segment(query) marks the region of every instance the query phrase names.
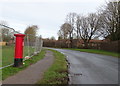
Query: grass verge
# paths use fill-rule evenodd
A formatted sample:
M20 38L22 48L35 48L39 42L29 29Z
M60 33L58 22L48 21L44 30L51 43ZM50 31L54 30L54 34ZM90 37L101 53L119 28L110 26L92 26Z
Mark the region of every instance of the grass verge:
M44 73L43 79L37 82L37 84L67 84L68 82L68 78L67 73L68 75L67 70L67 63L65 59L65 56L59 52L54 50L48 49L54 53L54 58L55 56L54 62L50 68Z
M120 57L120 53L110 52L102 50L92 49L81 49L69 48L64 48L66 49L75 50L83 52L94 53L99 54L112 56L116 57Z
M42 59L43 57L44 59L45 53L45 49L44 49L41 51L42 52L37 55L32 57L32 58L25 61L23 62L25 63L24 66L23 66L19 68L13 67L12 66L5 68L2 69L2 80L6 79L8 77L13 75L26 68L32 64L33 64Z

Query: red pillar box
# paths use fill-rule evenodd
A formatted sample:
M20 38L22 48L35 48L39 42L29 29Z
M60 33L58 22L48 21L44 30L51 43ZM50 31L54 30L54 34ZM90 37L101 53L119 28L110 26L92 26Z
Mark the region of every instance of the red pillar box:
M14 67L19 67L23 65L23 52L24 40L24 36L26 35L22 34L14 34L14 36L16 36L15 49L14 63Z

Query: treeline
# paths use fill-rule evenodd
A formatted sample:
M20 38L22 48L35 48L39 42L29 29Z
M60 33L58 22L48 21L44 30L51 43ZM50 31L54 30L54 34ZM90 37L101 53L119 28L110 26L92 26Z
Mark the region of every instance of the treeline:
M112 1L114 2L109 2L105 5L101 7L100 8L96 13L90 13L87 15L83 15L75 13L70 13L66 16L66 20L64 24L62 24L59 31L58 32L58 40L64 39L68 39L70 40L70 44L72 48L72 43L73 41L71 40L76 39L81 39L83 40L86 47L87 49L88 43L89 43L91 39L96 39L101 38L110 39L108 40L113 41L120 40L120 1L115 1L117 2Z
M0 33L1 31L2 40L0 40L1 41L7 42L7 43L11 41L12 42L14 42L14 37L15 39L14 34L19 34L20 32L21 31L17 31L13 28L9 27L7 22L5 21L0 21ZM29 36L29 41L33 41L37 40L35 39L37 36L37 32L39 29L40 28L36 25L30 25L32 26L28 26L25 30L23 34L27 35L26 36L25 39L26 41L28 36ZM40 37L41 39L41 36Z
M9 42L10 40L14 40L14 35L13 31L15 31L13 29L9 29L3 26L1 26L2 25L8 26L8 23L5 21L0 21L0 35L1 36L0 41Z

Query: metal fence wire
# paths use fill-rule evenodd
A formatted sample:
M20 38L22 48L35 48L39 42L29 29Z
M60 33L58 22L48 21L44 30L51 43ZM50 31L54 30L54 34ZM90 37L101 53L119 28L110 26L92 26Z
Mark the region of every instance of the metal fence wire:
M15 38L14 34L23 34L21 33L20 33L14 29L7 26L3 25L0 24L0 37L1 35L0 42L0 47L2 47L2 51L0 52L2 52L2 56L0 60L1 63L2 61L2 64L0 66L1 67L3 68L0 68L1 69L8 66L8 65L13 64L14 60L14 54L15 50L14 52L15 46ZM24 41L23 57L24 61L25 60L32 57L33 56L39 53L40 53L40 52L42 48L43 42L41 36L37 36L30 34L25 34Z
M24 39L24 57L31 57L37 54L41 51L43 42L41 37L34 36L32 35L26 34L26 35Z

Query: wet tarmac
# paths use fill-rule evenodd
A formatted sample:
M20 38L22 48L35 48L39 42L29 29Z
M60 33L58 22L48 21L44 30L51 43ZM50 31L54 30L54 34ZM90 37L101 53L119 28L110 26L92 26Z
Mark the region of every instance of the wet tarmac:
M90 53L83 52L71 50L61 49L51 48L58 51L66 55L66 57L70 65L69 66L69 76L70 80L69 84L118 84L118 58L110 56L103 55Z

